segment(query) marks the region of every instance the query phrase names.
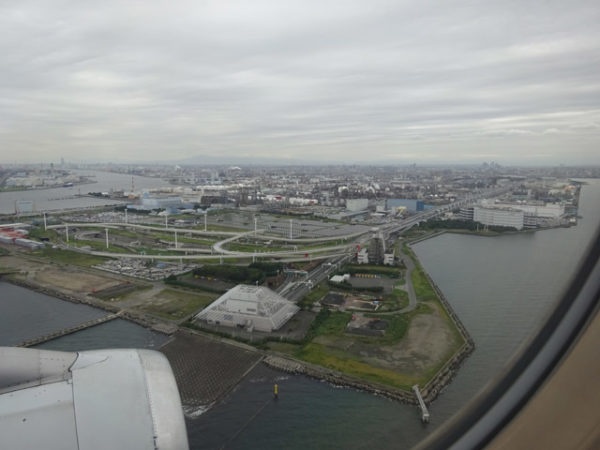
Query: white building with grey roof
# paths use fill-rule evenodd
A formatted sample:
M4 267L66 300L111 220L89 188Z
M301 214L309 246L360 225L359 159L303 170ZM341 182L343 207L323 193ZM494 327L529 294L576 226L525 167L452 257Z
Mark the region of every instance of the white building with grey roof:
M246 285L238 285L228 291L195 316L195 319L211 324L233 327L242 327L250 331L255 330L265 332L271 332L279 329L301 309L293 303L266 287Z

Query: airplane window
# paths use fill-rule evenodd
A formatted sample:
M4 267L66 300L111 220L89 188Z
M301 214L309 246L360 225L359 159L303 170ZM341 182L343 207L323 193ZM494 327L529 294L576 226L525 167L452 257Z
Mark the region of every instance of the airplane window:
M505 448L556 445L592 449L597 438L592 358L598 293L598 231L600 227L599 91L600 9L592 2L409 2L371 1L101 2L61 0L53 4L28 1L0 4L0 64L0 355L0 437L0 447L35 447L30 430L62 427L51 447L68 448L104 437L88 424L103 416L114 427L132 420L130 429L105 433L106 445L164 446L169 433L186 436L168 445L197 449L334 448ZM559 401L583 416L562 435L545 422L574 420L577 415L546 416ZM137 394L145 412L136 423L125 414ZM59 403L71 406L75 420L61 409L48 413ZM542 427L545 439L537 441L527 432ZM157 403L177 413L157 415ZM112 367L130 367L119 377Z

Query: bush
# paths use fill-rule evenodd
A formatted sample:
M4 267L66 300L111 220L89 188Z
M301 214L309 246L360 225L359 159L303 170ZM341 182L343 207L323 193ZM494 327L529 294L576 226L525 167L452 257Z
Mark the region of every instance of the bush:
M380 293L384 291L384 289L382 286L360 287L355 287L351 284L347 282L336 283L334 282L328 281L328 283L331 287L335 287L344 290L362 291L367 292Z
M206 265L193 271L194 275L207 277L213 277L237 283L254 284L256 283L261 284L265 281L266 275L262 270L255 268L230 265Z
M283 268L283 263L263 262L254 262L247 267L257 269L263 272L267 276L276 276Z
M430 220L422 224L417 228L422 229L460 229L464 230L475 231L484 227L485 226L477 222L464 220L453 219L451 220ZM513 227L495 226L490 225L486 228L490 231L498 232L517 231L517 229Z

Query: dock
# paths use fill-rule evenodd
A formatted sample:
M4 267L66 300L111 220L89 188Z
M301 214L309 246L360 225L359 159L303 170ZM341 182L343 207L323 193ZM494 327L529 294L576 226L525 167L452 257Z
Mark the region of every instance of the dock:
M413 391L414 391L417 397L421 411L421 419L423 423L428 423L430 418L430 414L429 413L426 405L421 395L418 385L414 385L413 387Z
M106 316L88 321L75 326L62 329L55 332L32 339L24 341L16 345L18 347L30 347L54 339L88 328L113 320L119 317L119 313L114 314L110 314Z

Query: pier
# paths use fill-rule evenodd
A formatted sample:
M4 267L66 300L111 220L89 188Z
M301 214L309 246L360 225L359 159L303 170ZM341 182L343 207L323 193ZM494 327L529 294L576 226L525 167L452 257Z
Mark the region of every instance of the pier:
M32 339L24 341L17 345L17 347L28 347L40 344L44 342L64 336L88 328L113 320L119 317L119 313L114 314L110 314L106 316L88 321L72 327L62 329L58 331Z
M429 421L430 416L426 405L421 395L418 385L414 385L413 387L413 391L414 391L418 400L420 408L421 408L421 419L423 423L428 423Z

